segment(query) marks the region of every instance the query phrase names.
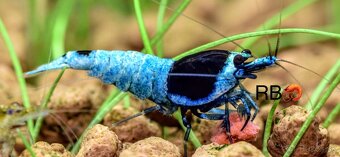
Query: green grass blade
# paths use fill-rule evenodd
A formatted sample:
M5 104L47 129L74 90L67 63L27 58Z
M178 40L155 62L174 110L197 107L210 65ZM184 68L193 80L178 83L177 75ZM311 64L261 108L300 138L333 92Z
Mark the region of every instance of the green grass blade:
M339 115L340 111L340 103L338 103L334 109L330 112L323 124L324 129L325 128L328 128L329 126L338 115Z
M200 147L201 145L201 144L197 137L194 133L195 132L191 131L189 137L189 139L195 147L196 148ZM179 111L176 111L173 115L177 120L180 124L183 130L186 131L186 127L184 126L182 121L182 117Z
M167 7L168 0L162 0L160 4L159 12L158 14L157 33L155 37L150 41L152 45L156 44L157 51L159 57L163 57L163 50L164 52L162 39L165 33L181 14L189 4L192 1L188 0L184 0L181 4L175 11L173 15L170 18L165 25L163 25L163 21L165 12ZM194 132L192 129L189 136L189 139L193 144L197 149L201 144ZM173 115L180 124L183 130L186 131L186 129L184 125L183 124L180 113L178 111L173 114Z
M54 81L52 86L49 90L40 107L42 108L40 109L42 109L46 108L55 89L66 69L65 67L59 74L55 81ZM36 140L40 131L41 126L43 121L43 117L39 117L36 121L34 128L34 131L32 137L33 141L37 141Z
M90 35L90 14L91 8L93 5L94 0L83 0L81 1L83 2L78 5L77 6L76 17L77 15L79 21L77 22L78 24L74 35L76 38L77 44L76 42L77 47L81 47L83 49L90 49L89 46L90 45L89 42L91 38Z
M328 36L334 38L340 39L340 34L328 32L317 30L310 29L296 28L288 28L284 29L278 29L268 30L239 34L211 42L195 48L185 52L173 58L175 60L177 60L189 55L194 54L207 49L212 48L219 45L229 42L237 40L246 38L259 36L276 34L281 33L281 34L292 33L300 33L313 34L317 35ZM257 55L255 54L254 54L255 56Z
M113 107L125 97L128 93L124 92L118 92L118 94L116 90L114 91L112 91L110 95L106 100L101 106L98 110L96 114L84 132L93 127L95 125L102 121L106 114L110 112ZM74 155L75 154L79 151L80 145L83 139L84 133L83 133L76 143L73 147L71 151Z
M162 126L162 138L166 140L169 138L169 127L165 126Z
M340 82L340 72L337 76L326 91L318 103L309 115L306 120L303 124L301 128L295 137L284 155L284 157L288 157L291 156L295 149L297 145L312 122L317 114L323 106L330 95Z
M73 5L75 4L76 0L60 0L57 5L56 8L57 13L56 14L54 24L52 30L52 55L54 59L59 57L63 55L65 50L64 46L65 38L65 34L70 16L72 11Z
M157 32L160 32L163 25L163 22L165 14L167 8L168 0L161 0L161 1L158 13L157 22ZM158 57L162 57L164 56L163 51L164 53L163 41L164 40L160 39L156 46L157 51L157 55Z
M140 32L143 42L144 46L146 49L147 53L152 55L153 53L154 55L152 48L147 32L145 26L140 5L140 1L138 0L134 0L134 4L135 12L139 28Z
M65 50L64 46L65 38L66 31L70 15L75 1L64 0L60 0L57 4L54 14L55 14L55 19L54 24L52 28L52 37L51 41L52 53L52 58L56 59L55 58L59 57L64 54ZM54 91L54 90L62 76L63 72L64 73L65 69L63 69L61 73L60 73L50 89L46 97L43 102L42 107L45 108L51 97ZM37 138L42 124L43 118L39 117L35 126L34 127L33 133L32 135L34 141Z
M339 19L340 11L339 7L340 5L340 1L338 0L331 0L331 3L328 4L332 5L330 7L332 12L331 19L333 24L336 25L337 31L340 26L340 17ZM336 42L338 43L338 47L340 42Z
M17 56L12 42L11 41L9 34L8 34L5 26L1 18L0 19L0 32L3 38L8 49L11 60L14 67L15 72L18 80L21 93L22 101L23 101L23 105L28 109L31 107L29 97L27 92L27 88L23 73L22 68L20 64L19 60ZM28 127L30 135L34 134L33 133L33 120L28 120Z
M33 151L31 146L27 139L26 138L22 133L20 130L20 129L17 128L16 130L20 138L25 146L25 147L29 152L32 157L36 157L36 155L34 151Z
M126 95L123 100L124 103L123 104L124 108L127 109L131 106L130 96L128 95Z
M174 12L173 14L169 19L163 26L159 32L152 38L151 42L151 46L152 46L158 43L160 39L162 39L165 34L169 29L172 25L182 13L190 3L192 1L190 0L183 0L183 1L180 5ZM143 49L142 52L145 52L145 49Z
M287 7L282 10L282 12L283 13L278 13L273 16L263 24L256 29L255 32L258 31L262 31L264 26L267 28L265 29L270 29L279 24L280 23L279 18L280 20L280 14L281 14L281 19L283 20L287 18L300 10L305 7L317 1L318 0L299 0ZM248 48L252 46L260 37L253 37L255 38L250 38L244 41L241 45L246 48ZM238 50L240 50L239 48Z
M293 47L302 45L306 45L308 44L321 42L328 41L332 40L332 38L328 36L320 36L316 38L311 35L305 35L301 36L300 34L286 34L285 36L281 36L280 39L280 49L284 49L289 47ZM262 46L265 44L266 40L261 40L261 42L257 42L257 44L252 46L252 52L256 52L257 57L264 56L268 55L268 47ZM336 33L340 33L338 29L340 27L334 24L330 24L325 26L314 28L313 29L319 30ZM277 36L271 36L271 38L269 38L269 43L273 43L277 41Z
M330 6L332 13L332 19L333 23L337 25L338 26L340 26L340 20L339 16L340 12L339 5L340 7L340 1L338 0L331 0Z
M28 34L30 35L28 35L30 42L34 44L38 43L39 39L38 37L39 31L38 19L37 14L37 1L35 0L30 0L28 1L29 5L29 12L28 17L29 21Z
M53 21L54 25L51 29L52 35L51 43L52 51L52 57L55 58L59 57L63 54L65 50L64 45L66 31L69 19L73 6L76 1L62 0L61 0L57 2L57 6L55 8ZM43 102L41 106L42 108L46 108L47 104L49 101L54 91L54 90L62 76L63 72L64 73L65 69L64 68L53 84L48 93L44 99ZM42 124L43 118L39 117L35 126L33 127L32 125L32 130L31 134L34 142L36 138L37 138Z
M270 112L268 114L265 126L263 141L263 145L262 150L263 154L267 157L270 157L270 154L267 147L268 146L268 142L270 135L272 127L272 123L275 112L276 109L281 99L276 99L278 100L275 100L272 107L271 108ZM280 92L281 94L282 96L282 88Z
M338 60L333 67L332 67L321 81L315 90L310 98L310 101L305 106L308 111L311 111L315 106L317 102L320 98L320 97L327 85L329 85L330 82L328 81L335 77L340 69L340 60Z
M192 1L190 0L184 0L182 3L172 16L170 18L165 25L162 26L164 27L159 28L155 36L151 41L150 46L150 48L148 48L143 39L144 44L147 51L147 52L151 52L150 51L149 49L153 50L151 46L156 44L161 41L161 40L166 32L170 27L176 20L178 17L184 10L189 4ZM163 20L166 7L167 0L162 0L159 13L158 20L158 26L160 26ZM189 138L193 143L196 148L200 146L201 145L198 139L195 135L193 131L192 132L191 130ZM181 125L184 130L185 130L185 128L180 117L179 113L174 113L175 118L176 118ZM142 13L137 13L140 11L136 9L137 8L139 8L139 2L137 2L137 7L136 5L136 1L138 1L139 0L135 0L135 6L136 12L137 20L142 19L142 17L137 17ZM162 47L158 47L158 52L162 52ZM142 34L142 38L143 36L143 32L141 32ZM146 50L142 50L143 53ZM137 23L141 23L140 21Z

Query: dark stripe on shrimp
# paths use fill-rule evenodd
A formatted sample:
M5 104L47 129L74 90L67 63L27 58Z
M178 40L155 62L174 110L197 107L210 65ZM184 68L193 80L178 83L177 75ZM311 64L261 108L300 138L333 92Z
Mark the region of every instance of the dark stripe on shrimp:
M77 50L79 51L75 51L79 54L88 56L92 51L93 50Z
M228 57L230 53L229 51L221 50L207 50L209 51L204 51L196 54L185 57L179 60L174 63L167 80L168 93L181 95L189 98L195 100L206 97L212 92L215 87L214 84L216 81L216 77L201 77L197 76L193 77L189 76L171 76L171 73L180 73L187 74L185 73L194 74L211 74L216 75L222 70L225 65L225 62Z

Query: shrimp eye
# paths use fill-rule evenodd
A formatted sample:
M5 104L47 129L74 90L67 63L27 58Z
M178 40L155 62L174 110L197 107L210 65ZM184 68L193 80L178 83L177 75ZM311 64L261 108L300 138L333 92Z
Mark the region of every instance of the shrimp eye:
M245 60L245 58L241 55L236 55L233 60L234 64L234 65L238 65L242 64Z
M244 49L244 51L243 49L241 53L243 53L250 54L251 56L251 51L248 49Z

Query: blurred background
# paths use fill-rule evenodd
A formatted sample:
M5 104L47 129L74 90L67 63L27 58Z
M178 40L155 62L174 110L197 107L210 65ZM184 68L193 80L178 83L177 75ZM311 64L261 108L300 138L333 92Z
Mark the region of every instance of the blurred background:
M17 52L26 66L34 67L48 61L49 54L53 51L61 51L51 46L53 38L64 38L65 50L101 49L116 50L140 50L144 47L141 41L137 24L135 17L132 0L75 0L71 1L65 0L30 0L26 1L12 0L0 0L0 15L4 22L8 30ZM193 0L183 14L206 25L226 36L253 31L257 28L268 29L265 23L269 18L276 14L280 13L284 16L287 14L281 10L294 3L306 4L304 8L299 9L296 13L282 20L281 28L292 27L299 27L325 30L335 32L339 30L335 25L339 24L340 19L336 17L340 11L337 7L339 2L335 0L247 0ZM174 24L164 38L164 51L166 57L170 57L208 42L222 38L221 36L202 25L182 15ZM156 0L141 0L143 15L150 37L155 34L157 26L157 15L159 4ZM281 48L293 45L293 46L324 39L323 37L315 36L309 36L305 34L299 35L295 34L291 36L285 34L281 43ZM168 5L170 9L167 10L165 19L171 15L178 6L181 1L170 0ZM257 42L256 46L250 47L255 51L267 51L267 44L265 40L262 42ZM6 53L2 53L6 50L1 40L0 51L1 58L8 58ZM233 49L236 47L232 44L226 44L220 48L229 49ZM58 32L62 31L64 28L67 32L65 36L59 36ZM275 47L274 42L271 47ZM272 38L276 39L276 35Z

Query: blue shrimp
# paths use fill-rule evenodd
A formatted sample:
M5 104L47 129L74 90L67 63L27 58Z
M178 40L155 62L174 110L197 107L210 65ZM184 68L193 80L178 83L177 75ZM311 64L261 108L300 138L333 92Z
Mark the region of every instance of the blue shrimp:
M177 61L170 59L166 59L134 51L114 51L98 50L72 51L68 52L63 56L47 64L43 65L32 71L26 73L26 75L34 75L44 71L67 68L87 71L89 76L98 78L106 84L112 84L123 91L128 91L141 99L148 99L156 103L156 105L146 109L138 114L139 115L146 114L156 110L167 115L171 114L180 109L183 123L187 129L185 133L184 141L185 141L184 147L186 151L189 134L191 130L191 125L186 113L188 111L200 118L211 120L223 120L222 124L228 134L230 130L228 103L235 107L240 114L246 117L246 121L242 129L243 130L249 121L254 119L259 109L258 107L245 88L240 84L240 80L248 78L253 79L257 77L254 73L266 68L275 64L277 60L276 55L257 58L252 61L246 60L253 57L250 50L246 49L240 53L223 50L210 50L187 56ZM225 105L225 109L218 109L221 105ZM251 109L255 110L251 119ZM130 119L138 115L133 115ZM243 104L238 103L239 101Z

